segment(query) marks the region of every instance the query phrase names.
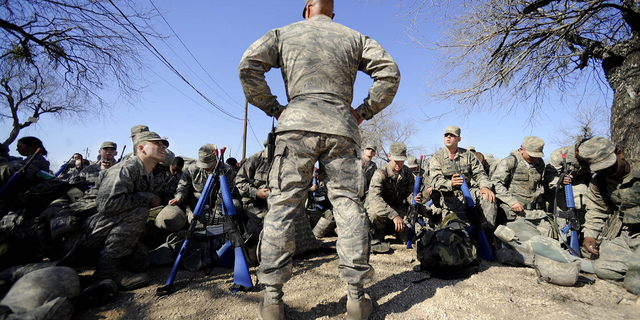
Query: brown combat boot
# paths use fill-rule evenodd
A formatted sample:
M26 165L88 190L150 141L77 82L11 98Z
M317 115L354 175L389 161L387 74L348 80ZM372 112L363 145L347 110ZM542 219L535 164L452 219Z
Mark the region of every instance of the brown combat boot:
M284 311L284 303L280 300L278 304L270 304L264 305L264 300L262 300L259 305L259 309L258 316L260 320L285 320Z
M97 280L112 279L117 285L119 289L126 290L132 290L146 286L150 281L150 277L145 273L136 274L126 271L119 267L118 259L109 259L101 257L94 273L93 277Z
M347 315L346 320L364 320L368 319L373 309L373 304L368 294L365 294L363 298L359 301L351 300L353 299L348 298L347 305Z

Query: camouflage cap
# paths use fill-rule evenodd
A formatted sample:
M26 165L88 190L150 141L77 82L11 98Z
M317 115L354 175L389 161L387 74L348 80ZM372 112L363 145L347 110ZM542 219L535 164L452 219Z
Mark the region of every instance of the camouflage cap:
M476 148L473 146L468 146L464 149L474 152L476 152Z
M521 146L522 148L526 150L528 154L532 157L540 158L544 157L543 149L544 147L544 141L541 139L537 137L533 136L528 136L526 137L525 137Z
M165 139L161 138L157 133L149 131L144 131L142 132L137 134L134 139L134 144L137 145L142 142L145 141L160 141L164 143L167 148L169 146L169 142Z
M131 128L131 138L132 138L136 135L142 132L149 131L149 127L145 125L136 125Z
M402 143L397 142L390 144L390 153L389 153L391 157L394 161L406 161L407 157L406 152L406 145Z
M461 131L461 130L459 127L455 126L449 126L445 128L445 134L449 134L448 133L455 135L456 137L460 137Z
M407 166L412 169L418 167L418 161L416 157L412 156L411 156L407 158Z
M100 149L108 148L112 148L117 149L117 144L114 142L106 141L102 143Z
M617 160L617 156L615 152L615 145L610 140L603 137L594 137L583 143L579 148L579 155L587 161L590 165L590 170L596 172L608 168L615 164Z
M364 148L365 149L371 149L375 152L376 152L376 148L374 144L372 143L367 143Z
M218 147L214 144L204 144L199 150L198 159L196 165L200 168L205 169L211 167L217 160L216 151Z

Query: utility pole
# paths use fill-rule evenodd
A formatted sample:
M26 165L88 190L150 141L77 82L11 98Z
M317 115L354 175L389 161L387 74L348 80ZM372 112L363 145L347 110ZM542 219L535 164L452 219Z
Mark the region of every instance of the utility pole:
M243 137L243 143L242 158L241 160L246 158L246 145L247 129L248 105L248 101L249 100L245 99L244 122Z

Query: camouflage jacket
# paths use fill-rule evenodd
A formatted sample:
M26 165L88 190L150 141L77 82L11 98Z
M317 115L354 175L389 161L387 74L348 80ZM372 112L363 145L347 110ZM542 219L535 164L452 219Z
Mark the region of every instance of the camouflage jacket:
M551 155L548 163L545 168L544 179L547 186L550 190L554 190L563 169L563 162L562 153L566 153L566 158L568 173L573 176L572 183L573 185L582 184L587 184L592 180L591 171L587 162L581 161L578 160L575 155L575 146L565 146L554 151Z
M169 200L173 199L175 194L177 190L178 184L183 174L182 171L175 175L172 174L169 167L160 163L155 166L153 170L154 178L154 194L158 195L162 199L161 204L166 205Z
M266 149L265 149L250 156L237 173L235 180L235 184L242 198L248 198L252 203L267 207L266 200L257 198L257 192L261 189L267 188L267 179L270 166L268 162Z
M363 170L364 180L364 194L365 198L368 193L370 182L374 174L377 169L377 166L373 160L368 163L367 163L363 161L362 172Z
M46 160L44 156L37 154L34 159L26 170L25 174L23 179L29 181L29 183L34 184L38 183L42 180L36 176L37 172L41 170L45 172L49 172L50 163ZM26 159L22 160L22 165L26 164L31 157L27 157Z
M470 152L463 148L459 147L456 152L452 161L449 151L445 148L441 149L434 154L429 163L429 173L431 181L431 185L435 191L439 191L445 196L458 196L462 202L461 192L454 195L451 179L454 174L459 173L463 175L470 188L472 178L477 184L479 188L493 188L493 184L486 174L482 165L473 152Z
M104 216L112 216L141 207L148 207L152 206L154 201L153 186L153 173L147 174L143 164L139 157L134 156L106 170L99 184L99 188L96 200L98 212Z
M640 166L638 162L631 162L631 172L625 176L621 178L604 177L606 186L606 190L601 190L598 175L591 181L587 195L585 222L583 232L585 237L590 237L597 238L601 233L606 221L617 210L624 225L636 225L640 224ZM603 191L606 195L615 208L609 208L603 196Z
M175 194L175 198L179 198L181 202L181 206L187 206L191 213L195 208L207 181L209 175L205 170L200 168L194 163L190 165L190 166L183 170L183 174L180 180ZM221 163L221 173L227 177L228 187L230 191L234 189L234 185L233 180L231 180L234 173L232 168L225 163Z
M521 156L518 150L513 150L509 156L501 160L497 166L491 180L494 184L497 198L511 207L520 201L522 206L526 206L535 203L539 200L539 196L543 193L543 184L544 162L542 159L538 159L531 164L525 161Z
M410 195L412 194L415 181L412 171L407 166L403 166L399 173L394 173L392 169L392 164L389 163L375 171L371 180L368 197L369 205L369 210L379 216L383 216L392 219L399 214L390 207L407 206L410 204Z
M309 19L271 30L248 48L241 59L238 69L240 80L247 100L271 116L279 113L284 107L279 104L266 82L264 74L272 68L281 68L286 91L288 104L279 118L277 132L296 130L324 133L345 136L360 144L360 135L356 119L351 113L354 83L359 70L371 76L374 81L368 96L361 105L355 109L359 116L366 120L370 119L390 104L395 96L400 80L399 68L391 57L378 42L340 24L333 22L329 16L318 15Z
M77 175L68 181L73 184L80 182L84 180L89 186L94 186L98 182L98 178L101 171L101 163L98 163L90 165L81 170Z

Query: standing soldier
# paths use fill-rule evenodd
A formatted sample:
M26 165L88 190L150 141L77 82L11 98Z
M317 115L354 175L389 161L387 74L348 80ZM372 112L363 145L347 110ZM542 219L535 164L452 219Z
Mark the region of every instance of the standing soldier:
M596 173L589 186L587 197L583 248L596 257L592 261L597 276L605 279L624 280L624 285L626 289L635 294L640 294L640 229L640 168L635 161L627 161L622 151L616 147L610 140L602 137L595 137L579 146L579 153L590 165L590 170Z
M522 145L518 150L511 151L509 156L501 160L492 176L492 180L495 186L496 196L500 202L500 207L505 213L508 227L515 230L530 230L532 234L541 234L545 236L552 236L552 229L547 217L543 195L543 183L544 161L540 158L544 157L543 151L544 141L536 136L529 136L524 138ZM528 239L520 238L523 242ZM510 226L516 222L517 226Z
M441 196L435 206L443 209L443 216L453 211L459 219L468 220L466 213L467 209L461 188L464 176L475 203L482 211L490 228L494 228L497 214L497 208L492 184L474 153L458 146L461 139L461 129L456 126L447 126L445 130L443 141L446 146L434 154L430 161L429 174L434 192L440 192ZM473 179L477 187L471 185Z
M377 165L372 160L376 153L376 149L374 144L368 143L365 147L363 151L363 164L362 168L364 176L365 181L364 182L364 192L362 200L364 200L368 194L369 187L371 179L373 175L377 169Z
M364 120L370 119L391 103L399 85L400 76L398 67L389 54L374 40L333 21L334 0L306 0L303 15L306 20L271 30L247 49L239 65L239 76L247 100L264 111L268 115L278 118L275 157L269 175L269 211L265 217L260 249L259 281L265 285L265 298L260 304L258 313L261 319L284 319L284 310L282 286L291 277L293 256L295 247L292 225L295 215L305 210L305 204L315 162L327 173L330 202L334 205L336 222L340 232L336 247L340 257L339 270L340 278L348 284L347 319L367 319L373 308L371 300L364 295L364 285L372 280L373 269L369 263L369 246L368 221L359 197L363 184L361 163L357 156L360 143L358 125ZM268 86L264 74L272 68L281 68L287 94L288 106L280 105ZM365 101L354 110L351 106L355 79L359 69L373 78L373 84Z

